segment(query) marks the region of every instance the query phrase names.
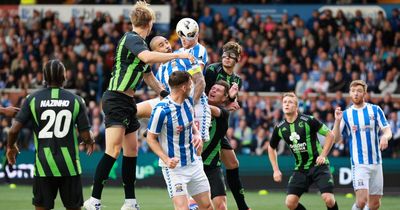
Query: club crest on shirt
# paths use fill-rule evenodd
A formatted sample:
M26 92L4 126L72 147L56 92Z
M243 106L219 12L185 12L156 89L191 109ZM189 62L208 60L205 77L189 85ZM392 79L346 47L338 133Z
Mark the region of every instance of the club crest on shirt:
M369 115L369 117L370 121L374 121L375 120L375 116L373 115Z

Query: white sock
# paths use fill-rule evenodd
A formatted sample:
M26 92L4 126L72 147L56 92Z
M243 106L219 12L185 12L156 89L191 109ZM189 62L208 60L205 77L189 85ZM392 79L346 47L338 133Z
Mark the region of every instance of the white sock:
M354 203L351 210L363 210L357 206L356 203Z
M90 199L91 203L97 204L101 203L101 200L97 199L98 198L91 197Z
M136 199L125 199L125 203L134 205L138 203L137 202Z

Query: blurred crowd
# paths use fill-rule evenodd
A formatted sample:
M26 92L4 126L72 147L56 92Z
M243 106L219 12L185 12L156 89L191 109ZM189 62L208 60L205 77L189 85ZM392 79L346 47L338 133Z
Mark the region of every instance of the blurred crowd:
M244 79L240 99L241 109L231 114L230 125L227 136L238 153L260 155L265 154L272 127L282 119L279 98L259 96L258 92L277 92L294 91L300 98L300 111L314 116L332 128L334 118L333 111L336 106L344 108L349 105L349 100L343 96L352 80L361 79L367 81L370 93L382 95L368 100L379 105L383 108L395 135L389 149L383 154L388 157L399 157L400 127L400 105L391 95L400 93L399 77L400 53L400 19L399 10L395 9L387 16L380 12L376 19L364 17L360 9L351 18L347 18L341 10L335 14L329 10L322 12L314 11L311 18L305 19L298 15L289 16L285 13L278 21L269 16L264 19L258 14L252 14L247 10L239 11L234 7L230 8L228 17L224 17L219 13L206 6L194 18L198 21L200 28L200 41L208 49L209 63L220 62L221 46L228 41L234 40L242 44L243 50L236 72ZM112 68L115 48L121 36L131 29L130 21L121 17L115 21L109 16L98 11L91 23L85 23L83 18L73 18L67 24L63 23L49 10L43 16L36 10L31 18L24 23L18 16L12 16L3 10L0 14L0 88L36 89L43 87L42 64L53 58L58 58L65 64L67 71L65 88L74 90L86 100L93 131L97 139L98 149L104 149L104 125L100 102L102 94L108 85ZM181 47L179 40L173 31L175 22L187 14L173 13L170 40L175 50ZM24 129L20 136L20 147L33 150L33 142L29 129ZM0 118L0 148L4 145L11 120ZM346 142L336 143L331 155L344 156L349 155ZM23 96L13 105L9 93L1 93L0 102L2 106L20 106ZM148 95L144 84L141 89L145 92L136 98L138 102L155 96ZM148 152L148 148L140 131L139 138L141 143L139 152ZM278 151L284 154L288 152L283 142ZM334 93L334 97L328 97L327 93ZM308 97L311 92L315 97ZM257 93L250 96L249 92Z

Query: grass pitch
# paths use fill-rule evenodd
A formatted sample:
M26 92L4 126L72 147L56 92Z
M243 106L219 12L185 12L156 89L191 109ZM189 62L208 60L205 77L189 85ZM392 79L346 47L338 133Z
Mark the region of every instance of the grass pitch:
M14 189L10 189L8 185L0 185L0 210L6 210L10 209L17 210L30 210L35 208L31 205L32 197L32 187L25 185L19 185ZM142 210L168 210L173 209L172 203L168 196L166 189L162 188L140 188L136 190L137 198ZM284 205L285 193L281 192L270 192L266 195L259 195L259 193L251 191L245 194L247 202L253 210L284 210L286 209ZM108 187L106 186L103 192L102 200L103 208L105 210L119 210L123 202L124 193L122 187ZM317 193L307 193L301 197L301 203L309 210L322 210L327 209ZM383 198L381 210L391 210L398 209L398 196L384 196ZM350 209L353 203L355 198L346 198L344 194L335 194L340 209ZM228 191L228 209L237 209L231 193ZM58 210L64 209L60 200L59 195L56 200L55 209ZM84 187L84 199L88 198L91 192L89 187Z

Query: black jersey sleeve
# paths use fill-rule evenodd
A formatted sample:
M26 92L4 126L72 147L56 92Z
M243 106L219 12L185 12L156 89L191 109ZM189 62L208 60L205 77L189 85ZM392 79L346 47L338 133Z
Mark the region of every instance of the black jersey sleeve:
M78 113L76 121L78 130L81 131L89 130L90 129L90 125L89 121L86 107L84 101L81 97L80 98L78 95L77 100L79 104L79 113Z
M310 125L312 132L317 132L324 136L326 136L326 135L330 130L327 126L317 119L313 117L311 117L310 121Z
M33 97L29 96L24 100L24 102L20 110L14 119L23 124L25 124L30 120L32 115L31 112L30 108L30 104L32 100L32 98ZM33 102L34 104L34 101Z
M127 34L126 40L124 44L135 56L137 56L142 52L146 50L149 50L147 45L144 40L140 37L136 35L131 34Z
M271 137L270 143L270 147L274 149L276 149L282 137L281 136L279 133L279 127L277 126L275 126Z

